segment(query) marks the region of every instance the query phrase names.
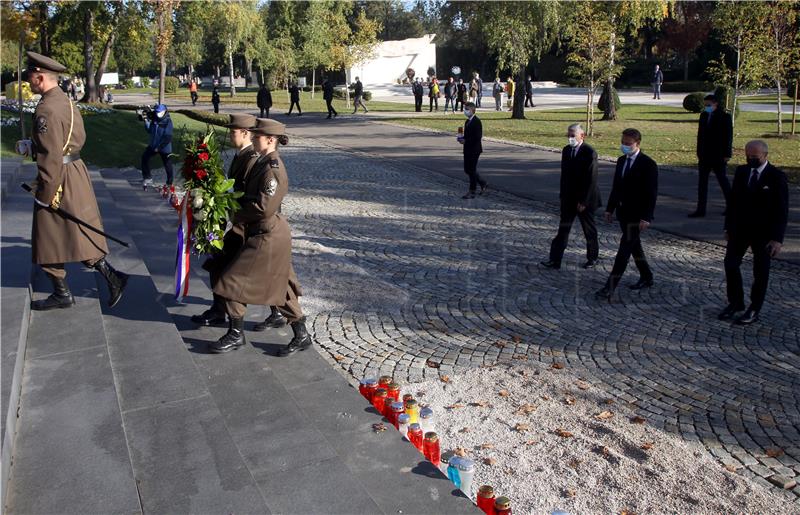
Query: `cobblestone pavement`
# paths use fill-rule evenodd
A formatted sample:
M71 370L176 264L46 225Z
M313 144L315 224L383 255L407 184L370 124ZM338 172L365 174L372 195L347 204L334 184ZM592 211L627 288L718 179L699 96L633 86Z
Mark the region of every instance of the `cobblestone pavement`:
M561 271L553 272L536 266L546 255L556 228L555 206L494 192L469 202L460 199L466 184L420 169L398 168L390 163L306 141L294 142L282 152L292 180L284 209L295 232L295 265L306 295L303 299L320 345L335 363L354 378L385 372L410 383L504 361L562 362L575 373L602 382L608 393L636 408L651 424L703 444L724 463L761 483L800 477L800 317L800 267L786 262L773 262L768 298L759 325L740 327L717 321L716 314L725 304L722 247L649 230L644 239L645 251L655 273L655 287L637 293L624 287L639 278L631 264L614 303L596 301L592 294L605 283L619 239L616 227L599 222L602 263L596 270L583 271L583 236L577 223ZM782 493L800 502L800 486ZM749 285L749 259L742 268Z

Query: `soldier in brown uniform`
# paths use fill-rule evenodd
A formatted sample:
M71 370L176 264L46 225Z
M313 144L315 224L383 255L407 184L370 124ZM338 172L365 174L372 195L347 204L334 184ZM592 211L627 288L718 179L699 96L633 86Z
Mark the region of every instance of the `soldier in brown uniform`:
M240 198L241 209L234 216L233 222L245 228L245 243L240 252L224 271L214 287L214 293L225 298L230 323L228 332L210 347L211 352L226 352L246 344L242 326L247 304L275 305L288 320L294 333L294 337L287 346L281 349L279 355L284 356L309 347L312 343L298 299L302 293L292 266L291 251L291 232L288 224L279 211L281 203L288 190L288 176L276 149L278 144L288 143L284 124L270 119L258 119L256 126L252 128L255 149L259 152L260 158L246 178L244 186L244 196Z
M33 92L42 95L33 117L32 156L36 162L38 170L34 191L35 199L33 220L32 249L33 261L41 266L54 285L54 293L45 299L32 302L31 309L46 310L71 307L75 302L67 284L64 263L80 261L86 266L97 270L106 280L110 294L108 304L111 308L119 301L128 279L127 275L114 270L105 258L108 249L105 237L66 218L59 213L59 207L92 226L102 230L102 222L88 171L79 154L87 138L80 113L58 86L58 74L67 70L63 65L45 56L29 51L27 74Z

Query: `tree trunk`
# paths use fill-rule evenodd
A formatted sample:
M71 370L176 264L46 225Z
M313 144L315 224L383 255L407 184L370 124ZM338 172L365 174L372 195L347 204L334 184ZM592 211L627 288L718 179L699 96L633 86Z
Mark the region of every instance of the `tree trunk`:
M605 83L603 89L603 95L605 95L606 103L602 120L616 120L617 118L616 108L614 100L614 86L613 88L614 78L609 78Z
M17 83L18 106L20 118L20 125L21 139L25 139L25 114L23 111L22 86L22 79L21 75L22 71L22 57L24 49L25 30L23 29L19 33L18 54Z
M735 127L736 114L736 110L739 90L740 64L741 44L741 33L737 36L736 55L736 60L735 83L733 96L733 100L731 112L732 123L732 127Z
M589 88L587 88L587 92L586 115L586 131L589 137L593 135L592 131L591 116L591 105L592 107L591 98L591 94L593 87L593 83L591 83Z
M93 29L94 13L91 7L86 7L84 15L84 58L86 81L85 93L82 102L96 102L98 99L97 86L94 73Z
M95 82L99 85L102 79L102 76L105 72L114 42L115 40L116 32L112 31L107 40L104 46L95 76Z
M794 94L792 114L792 127L791 132L793 136L795 134L796 124L797 105L798 101L798 85L800 84L800 80L797 78L795 78L795 83Z
M689 75L689 64L690 58L688 53L683 56L684 71L683 75L683 79L684 81L688 81Z
M48 15L47 11L48 7L47 2L38 2L39 19L40 23L39 27L40 33L40 49L42 54L49 57L51 53L50 41L50 37Z
M231 82L230 89L230 96L234 97L236 93L234 81L233 53L232 41L229 37L228 42L228 50L229 48L228 57L228 61L230 84Z
M315 96L315 76L316 68L312 68L312 80L311 95L311 99L313 100Z
M158 103L163 105L165 96L165 89L166 67L166 56L161 54L160 59L159 86L159 99Z
M245 79L246 83L246 87L250 85L252 74L253 69L252 65L253 61L252 59L247 59L245 56L245 61L246 75Z
M781 82L780 77L776 77L777 95L777 119L778 123L777 128L778 132L778 136L782 136L782 101L781 97L782 95Z
M519 75L516 77L516 81L514 91L511 119L525 119L524 107L525 97L524 77L525 75L525 66L522 64Z
M349 79L347 75L347 69L345 66L344 70L345 78L345 90L346 102L346 106L349 110L350 106L349 84L349 82L348 84Z
M193 64L190 63L188 66L189 76L190 81L194 80L194 68Z

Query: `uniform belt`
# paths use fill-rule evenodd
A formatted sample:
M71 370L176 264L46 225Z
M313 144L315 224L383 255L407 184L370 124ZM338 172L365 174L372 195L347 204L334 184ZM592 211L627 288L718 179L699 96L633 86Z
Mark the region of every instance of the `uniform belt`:
M62 160L63 164L68 164L81 159L81 158L80 154L75 153L77 154L72 154L64 155Z

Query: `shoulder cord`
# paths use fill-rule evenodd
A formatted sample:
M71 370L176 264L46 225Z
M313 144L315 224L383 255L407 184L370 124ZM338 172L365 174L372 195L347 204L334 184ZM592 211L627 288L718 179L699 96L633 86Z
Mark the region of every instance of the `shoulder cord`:
M62 154L67 155L67 150L69 146L74 125L74 111L75 107L71 100L68 99L69 104L71 109L70 110L71 115L70 120L70 126L68 135L67 140L62 150Z

